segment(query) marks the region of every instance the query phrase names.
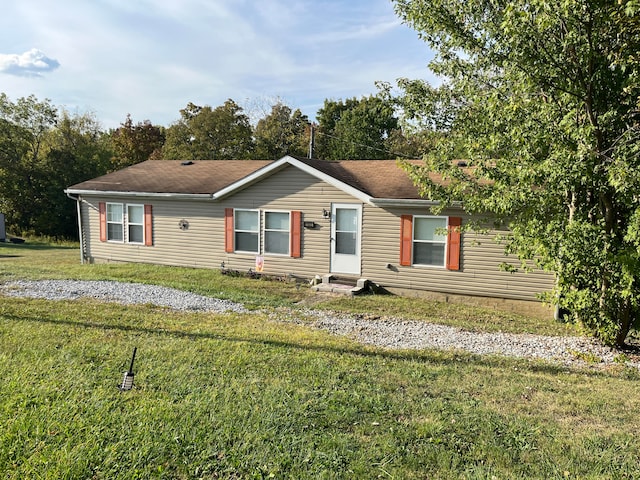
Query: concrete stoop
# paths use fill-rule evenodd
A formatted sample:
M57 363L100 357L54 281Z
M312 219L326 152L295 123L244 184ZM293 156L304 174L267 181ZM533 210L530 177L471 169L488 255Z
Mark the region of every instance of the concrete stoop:
M323 292L334 293L352 296L360 294L369 290L369 280L364 278L354 279L349 279L337 278L330 274L322 275L322 281L312 286L312 290L319 292Z

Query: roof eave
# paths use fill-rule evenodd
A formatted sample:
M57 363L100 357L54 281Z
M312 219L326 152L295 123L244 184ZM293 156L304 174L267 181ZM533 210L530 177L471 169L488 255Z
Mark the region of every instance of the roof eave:
M375 206L386 207L399 207L416 206L420 207L440 205L441 202L435 200L423 199L405 199L383 198L374 198L370 203ZM459 201L453 201L451 206L461 208L463 203Z
M134 197L141 197L139 196L179 199L212 199L212 194L171 193L167 192L163 193L153 192L123 191L95 190L77 189L69 188L64 190L65 194L78 195L109 196Z

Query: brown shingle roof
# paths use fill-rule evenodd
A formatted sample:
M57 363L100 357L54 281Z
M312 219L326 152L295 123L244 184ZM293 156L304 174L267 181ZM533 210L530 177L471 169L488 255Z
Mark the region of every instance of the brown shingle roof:
M330 161L303 159L298 159L304 163L345 183L361 191L374 198L403 199L417 199L421 198L418 191L404 170L400 168L395 160L356 160Z
M187 162L171 160L149 160L103 176L74 185L70 189L78 190L126 192L197 194L211 194L239 180L272 162L255 160L212 160Z
M68 190L155 193L192 194L212 194L241 180L274 162L262 160L208 160L194 161L186 166L183 161L169 160L150 160L103 176L74 185ZM383 199L421 199L418 190L403 170L399 168L395 160L359 160L329 161L301 158L295 158L300 162L374 198Z

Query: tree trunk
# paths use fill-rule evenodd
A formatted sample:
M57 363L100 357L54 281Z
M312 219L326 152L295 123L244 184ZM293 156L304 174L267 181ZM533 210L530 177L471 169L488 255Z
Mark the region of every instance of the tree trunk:
M615 340L615 347L621 348L625 346L625 341L633 323L632 308L631 304L629 299L625 299L621 307L620 314L617 320L619 327Z

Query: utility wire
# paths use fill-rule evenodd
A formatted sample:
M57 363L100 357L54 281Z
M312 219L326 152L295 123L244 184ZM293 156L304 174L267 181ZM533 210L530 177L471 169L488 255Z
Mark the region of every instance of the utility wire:
M403 154L383 149L369 145L364 144L347 140L331 134L315 130L314 132L315 134L331 138L340 142L344 144L350 144L355 146L362 147L372 150L387 154L395 155L397 157L401 157L407 159L415 160L416 158L414 156L410 156Z

